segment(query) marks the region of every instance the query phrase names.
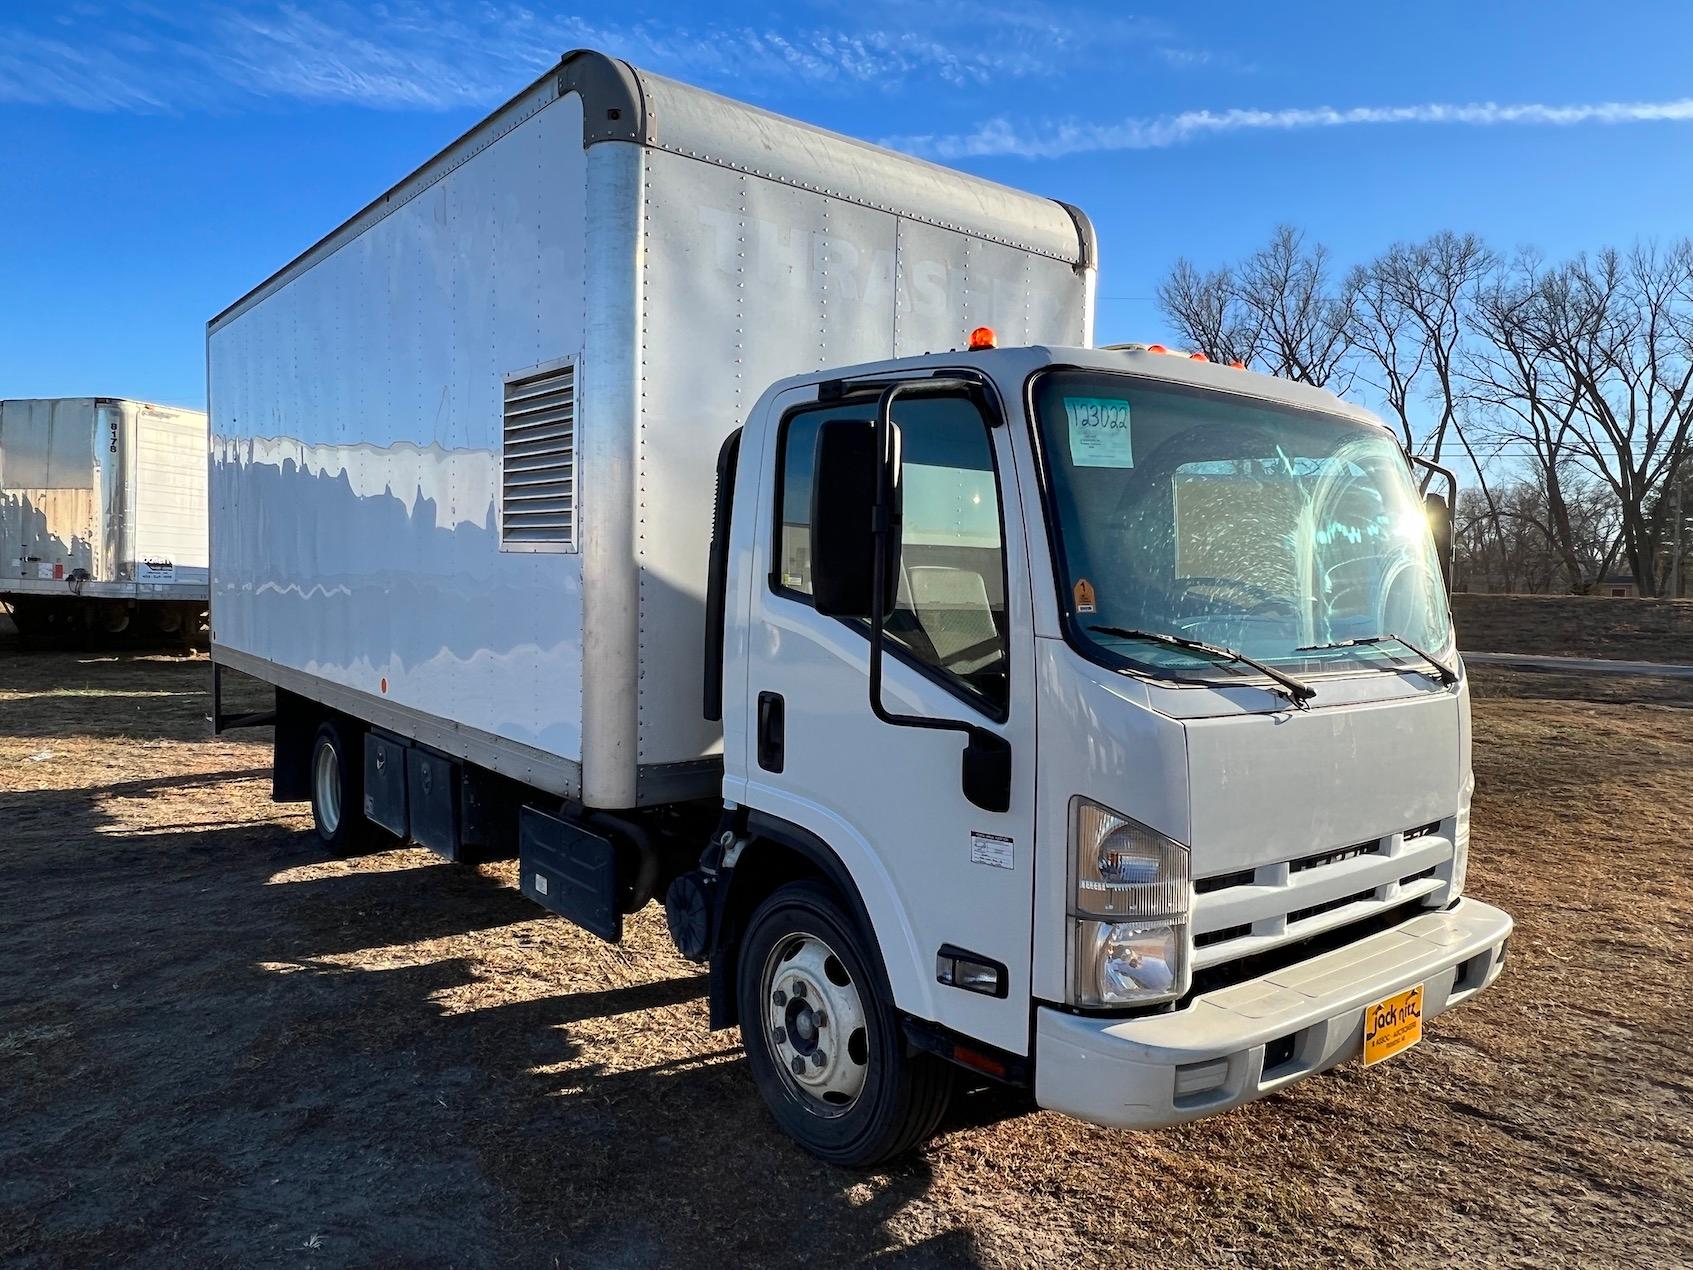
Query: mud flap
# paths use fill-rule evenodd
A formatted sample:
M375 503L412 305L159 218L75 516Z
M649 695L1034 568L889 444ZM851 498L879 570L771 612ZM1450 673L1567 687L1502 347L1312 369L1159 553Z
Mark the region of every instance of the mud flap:
M610 840L558 817L526 805L520 811L519 834L520 889L526 897L609 942L620 942L622 933L621 891L617 848Z

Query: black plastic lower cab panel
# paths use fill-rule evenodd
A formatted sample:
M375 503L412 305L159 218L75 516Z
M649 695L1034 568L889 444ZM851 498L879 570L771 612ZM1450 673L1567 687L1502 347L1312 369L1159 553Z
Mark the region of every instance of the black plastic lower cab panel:
M519 831L520 890L527 898L612 943L622 940L622 916L618 853L614 843L590 830L526 805L520 812Z

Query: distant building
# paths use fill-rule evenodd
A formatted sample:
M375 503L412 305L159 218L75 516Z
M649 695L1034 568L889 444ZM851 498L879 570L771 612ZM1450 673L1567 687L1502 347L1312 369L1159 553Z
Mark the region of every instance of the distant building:
M1638 598L1639 592L1635 580L1631 574L1613 573L1604 577L1595 585L1593 593L1597 595L1619 598Z

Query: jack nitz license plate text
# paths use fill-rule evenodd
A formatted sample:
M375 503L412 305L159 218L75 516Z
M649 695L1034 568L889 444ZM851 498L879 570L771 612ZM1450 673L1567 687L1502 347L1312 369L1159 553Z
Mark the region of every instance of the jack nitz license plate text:
M1409 1048L1422 1038L1424 987L1419 984L1373 1003L1366 1008L1364 1018L1364 1064L1369 1067Z

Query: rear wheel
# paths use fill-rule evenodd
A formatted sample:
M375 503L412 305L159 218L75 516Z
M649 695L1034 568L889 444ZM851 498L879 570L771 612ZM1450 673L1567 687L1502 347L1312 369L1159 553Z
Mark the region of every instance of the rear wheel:
M780 887L755 910L740 951L738 990L742 1034L754 1080L780 1126L813 1154L830 1163L855 1167L871 1166L903 1153L929 1137L944 1114L953 1087L953 1069L931 1055L908 1053L880 963L870 943L831 891L814 881Z
M357 730L336 722L325 722L316 733L310 761L311 803L315 827L319 837L336 853L346 853L369 841L372 827L363 815L362 776L362 757Z

